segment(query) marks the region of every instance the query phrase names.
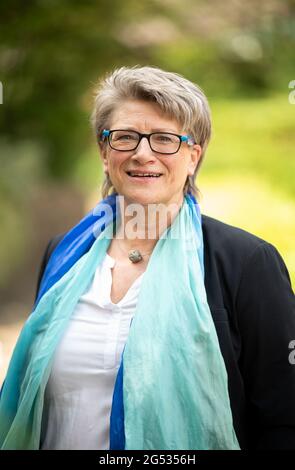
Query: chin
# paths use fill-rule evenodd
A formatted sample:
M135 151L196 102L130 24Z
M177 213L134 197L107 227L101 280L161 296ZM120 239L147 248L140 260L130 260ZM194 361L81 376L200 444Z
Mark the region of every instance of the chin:
M128 203L135 203L144 205L153 204L166 203L166 200L159 194L154 194L151 192L147 193L149 192L144 193L140 191L129 194L122 194Z

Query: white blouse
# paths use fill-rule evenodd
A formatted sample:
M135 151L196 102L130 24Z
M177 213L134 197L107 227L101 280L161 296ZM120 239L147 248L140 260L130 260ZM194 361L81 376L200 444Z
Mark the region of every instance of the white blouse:
M45 392L41 436L41 449L62 449L109 450L109 444L110 414L114 387L117 374L120 365L122 352L127 339L131 320L135 312L140 286L144 273L137 278L122 299L116 304L112 303L110 297L112 282L112 274L111 269L115 264L115 260L107 254L105 258L96 271L90 288L80 299L72 315L70 322L54 355L53 364Z

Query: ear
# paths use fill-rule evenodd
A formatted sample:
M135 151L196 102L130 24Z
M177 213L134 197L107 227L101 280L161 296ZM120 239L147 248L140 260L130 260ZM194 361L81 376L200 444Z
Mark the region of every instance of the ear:
M191 149L190 156L190 158L188 166L188 176L193 176L197 167L202 154L202 147L198 144L194 144Z
M100 156L102 161L104 173L108 173L108 166L107 151L107 147L103 144L105 143L99 142L98 144Z

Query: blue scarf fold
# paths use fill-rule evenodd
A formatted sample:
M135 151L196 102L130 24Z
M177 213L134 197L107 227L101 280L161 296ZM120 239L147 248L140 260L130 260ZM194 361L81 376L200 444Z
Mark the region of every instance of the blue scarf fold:
M192 195L186 195L182 207L170 227L165 230L155 246L142 281L136 309L122 356L114 388L110 424L110 449L196 450L201 449L240 449L234 430L228 392L227 375L216 332L208 304L204 282L203 239L199 207ZM39 449L44 393L50 373L55 350L68 324L81 295L90 287L95 271L104 258L115 230L115 224L119 214L116 193L101 202L62 239L52 254L45 270L34 309L23 328L13 353L3 387L0 403L0 448L5 449Z

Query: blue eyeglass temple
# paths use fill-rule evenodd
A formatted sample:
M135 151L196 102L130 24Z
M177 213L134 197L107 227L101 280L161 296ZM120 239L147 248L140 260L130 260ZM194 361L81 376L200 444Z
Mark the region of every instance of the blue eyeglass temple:
M194 139L190 136L188 135L184 135L186 136L180 136L181 141L183 142L187 142L188 144L192 144L194 143ZM108 130L104 129L101 134L102 138L108 137L110 134L110 130Z
M110 132L111 131L107 130L104 129L101 134L102 137L108 137L110 133Z

